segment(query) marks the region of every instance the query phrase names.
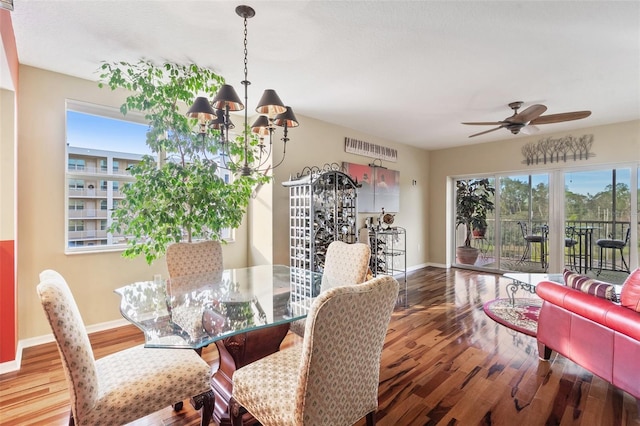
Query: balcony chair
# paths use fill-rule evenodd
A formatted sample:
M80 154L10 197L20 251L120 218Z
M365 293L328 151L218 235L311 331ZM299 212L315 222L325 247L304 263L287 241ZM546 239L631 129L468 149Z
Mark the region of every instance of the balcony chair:
M336 286L360 284L366 281L369 268L369 263L371 252L370 248L367 244L361 243L348 244L341 241L334 241L328 245L327 249L323 273L321 280L321 293ZM299 336L303 337L305 329L305 320L294 321L290 325L290 330Z
M71 415L69 425L122 425L174 404L181 407L182 403L175 403L192 397L195 409L201 409L201 425L208 425L212 417L214 400L210 384L210 366L193 351L168 349L148 349L141 345L112 354L96 360L81 316L72 294L64 278L55 271L47 270L41 273L37 291L57 344L70 393Z
M567 250L568 262L567 262L571 267L572 270L575 270L577 266L576 261L576 247L578 243L578 240L574 238L576 236L575 232L575 228L571 226L565 228L564 246Z
M619 250L622 263L625 271L630 273L630 269L624 257L623 250L629 243L631 230L631 226L627 230L624 240L611 238L611 234L608 239L598 239L595 244L600 248L599 261L599 269L597 275L599 276L602 271L603 259L603 249L613 249L615 254L615 250ZM615 264L612 264L612 270L616 271Z
M531 254L531 244L533 243L540 244L540 261L542 269L546 271L547 267L545 248L547 237L548 229L546 225L542 226L541 233L537 234L529 233L527 223L519 220L518 225L520 226L522 235L525 241L525 249L521 258L519 262L524 262L528 259Z
M167 284L167 293L169 297L169 307L172 322L180 327L193 338L205 333L202 319L203 313L200 306L186 303L181 303L174 306L171 300L186 296L192 291L204 285L219 282L222 276L223 268L223 258L221 245L219 241L208 241L192 243L173 243L167 247L166 259L169 276ZM202 347L196 351L202 354Z
M374 425L378 400L378 392L381 354L389 322L398 296L399 284L392 276L382 275L359 285L349 285L332 288L320 294L314 301L311 307L302 344L293 346L238 369L233 375L233 387L230 409L232 425L242 425L244 409L264 426L310 425L319 424L336 426L351 425L366 416L368 425Z

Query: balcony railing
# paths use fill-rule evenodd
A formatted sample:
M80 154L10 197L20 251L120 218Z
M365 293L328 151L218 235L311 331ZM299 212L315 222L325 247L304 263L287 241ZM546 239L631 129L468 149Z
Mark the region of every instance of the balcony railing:
M80 210L69 209L69 218L72 219L107 219L107 210L87 209L78 209Z
M596 243L597 239L614 238L623 240L630 223L626 221L617 221L586 220L584 221L565 221L567 230L585 228L592 228L592 234L589 240L583 239L582 243L588 242L589 247L582 247L582 253L587 252L591 254L590 267L594 269L599 268L600 256L600 251ZM509 219L500 221L501 236L500 253L496 253L500 258L502 265L507 264L511 266L521 264L521 260L526 248L526 243L517 219ZM473 244L481 248L484 255L475 265L479 266L495 267L495 260L493 256L495 245L493 235L495 235L495 221L489 219L485 239L480 242L476 240ZM624 269L619 251L615 250L603 250L603 269ZM548 223L540 221L533 221L528 223L528 228L532 230L531 233L540 234L543 228ZM528 260L534 267L540 264L540 251L538 246L532 246L531 249L533 258ZM623 250L625 261L629 264L630 245L635 243L631 241ZM568 267L571 260L569 256L569 249L565 248L565 257ZM560 238L570 237L578 239L569 232ZM549 241L555 237L550 235L546 237Z

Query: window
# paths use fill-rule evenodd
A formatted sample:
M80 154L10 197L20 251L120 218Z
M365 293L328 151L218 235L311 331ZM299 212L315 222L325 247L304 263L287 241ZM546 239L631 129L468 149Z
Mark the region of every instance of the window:
M69 205L69 210L84 210L84 201L82 200L70 200Z
M85 189L84 188L84 180L74 179L69 179L68 182L69 190L77 191Z
M124 248L126 241L126 235L116 235L106 232L111 224L111 210L116 209L123 196L122 190L133 180L126 168L140 161L144 155L153 155L146 143L146 134L149 128L141 116L129 111L126 118L141 120L137 122L125 120L118 109L105 107L74 101L67 101L67 141L67 172L66 177L68 189L66 196L67 216L67 228L65 245L67 252L92 251L117 247ZM232 178L228 171L220 169L221 177L228 183ZM232 239L232 230L224 230L220 238ZM95 173L100 173L102 179L95 179ZM87 208L91 210L92 214L88 214Z
M85 170L85 161L84 159L76 158L69 158L68 163L68 170L73 171L78 170L80 171Z
M92 251L118 246L124 247L125 238L106 232L110 225L110 210L118 205L113 196L122 196L120 190L131 176L120 172L120 165L136 164L145 154L151 154L146 142L146 133L149 125L124 120L119 110L72 101L67 101L67 177L68 192L66 200L68 208L66 246L67 251ZM85 210L91 208L94 214L81 214L76 210ZM109 177L97 180L91 175L97 173ZM127 115L127 119L136 115L132 113Z
M69 225L68 230L71 232L84 231L84 221L82 220L69 220Z

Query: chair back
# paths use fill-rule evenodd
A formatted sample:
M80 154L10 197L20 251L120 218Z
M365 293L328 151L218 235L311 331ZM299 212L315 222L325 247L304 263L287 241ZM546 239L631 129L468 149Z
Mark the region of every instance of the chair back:
M347 285L360 284L366 281L367 274L371 252L369 245L361 243L348 244L341 241L334 241L328 245L321 283L321 292L337 286Z
M221 243L218 241L203 241L194 243L175 243L168 246L166 253L166 260L170 278L173 278L186 275L202 274L212 272L217 272L223 270L223 261Z
M296 424L354 424L368 413L377 410L380 363L384 340L399 291L399 283L391 276L384 275L372 279L362 284L336 287L320 294L313 304L307 318L302 350L299 383L296 396Z
M526 238L528 234L527 225L527 223L525 222L519 221L517 222L520 227L523 238Z
M37 291L58 347L71 396L71 407L74 419L82 419L84 414L94 406L98 396L98 379L94 356L87 332L82 318L72 294L64 278L56 272L51 270L45 270L40 275L40 282L37 287Z
M629 241L630 241L631 227L630 225L627 229L626 235L624 240L624 244L625 246L628 245Z

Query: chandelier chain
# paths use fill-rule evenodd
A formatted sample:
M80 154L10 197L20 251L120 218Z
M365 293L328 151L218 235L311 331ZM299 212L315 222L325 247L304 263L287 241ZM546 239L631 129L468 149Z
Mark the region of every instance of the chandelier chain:
M248 47L247 37L248 33L247 26L248 28L247 22L247 18L244 18L244 78L246 82L248 79Z

